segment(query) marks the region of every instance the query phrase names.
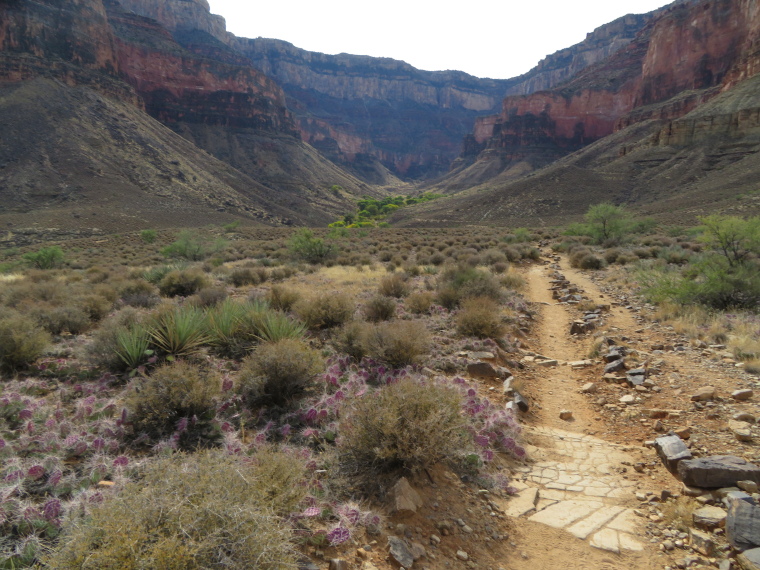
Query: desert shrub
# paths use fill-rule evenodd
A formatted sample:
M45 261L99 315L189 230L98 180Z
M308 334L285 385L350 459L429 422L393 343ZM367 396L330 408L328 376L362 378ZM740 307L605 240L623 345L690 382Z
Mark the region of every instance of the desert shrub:
M100 321L111 311L116 295L115 291L110 291L100 284L94 293L90 294L80 295L73 300L76 306L86 314L89 319L95 322Z
M510 265L506 262L497 262L492 265L492 269L494 273L498 274L502 274L508 270Z
M118 289L118 295L124 304L131 306L149 308L155 306L160 300L157 288L150 283L142 279L135 279L124 282Z
M221 441L221 433L215 421L216 401L220 395L220 378L208 368L183 361L177 361L158 368L147 377L135 382L125 398L125 402L133 428L135 436L146 436L153 442L173 436L179 448L188 450L216 445Z
M162 278L158 286L161 295L169 297L180 296L186 297L191 295L203 288L209 286L209 280L203 272L197 269L187 269L171 271Z
M368 321L374 322L390 320L395 316L396 310L396 301L392 298L380 295L376 295L369 299L366 303L363 310L365 317Z
M42 270L51 269L62 266L65 258L62 249L58 246L41 247L38 251L25 254L22 258L32 266Z
M91 322L89 316L79 307L66 305L52 308L44 306L32 312L37 321L45 330L54 335L59 335L66 332L76 335L83 333L90 327Z
M355 311L355 304L353 299L346 294L338 293L326 293L319 295L299 300L294 307L294 311L303 321L309 329L316 330L329 328L343 324L352 318Z
M499 305L491 299L487 298L471 298L463 301L460 310L457 314L456 319L457 332L461 335L466 336L482 338L499 338L504 334L505 328L501 318Z
M287 288L281 285L273 285L269 291L267 292L266 299L271 307L277 310L287 312L291 310L296 303L301 297L299 292L295 290Z
M7 371L13 371L25 368L40 357L50 341L49 334L37 325L22 316L7 312L4 316L0 316L0 368Z
M425 291L415 292L406 297L404 304L406 310L413 314L423 314L429 311L433 301L434 296L431 292Z
M185 262L175 262L177 263L155 266L143 272L142 277L144 279L148 282L154 285L158 285L165 276L171 272L186 269L189 265Z
M170 307L156 314L149 326L153 345L165 354L172 357L186 356L197 351L205 344L211 340L207 331L206 316L202 311L192 306L184 306L182 307Z
M120 334L126 334L131 328L140 325L143 317L135 309L125 308L118 312L112 317L104 321L93 334L92 342L86 345L85 352L88 360L95 365L110 370L119 371L124 369L125 365L119 354L121 348L118 338Z
M230 273L228 277L229 281L233 286L238 287L249 285L258 285L261 281L259 274L253 268L247 267L235 267Z
M658 253L658 257L665 260L667 263L671 264L682 265L688 263L692 255L690 250L677 247L662 248Z
M463 299L477 297L487 297L499 302L502 297L502 289L497 279L493 275L465 265L446 269L437 281L438 303L449 309L457 307Z
M344 353L359 361L366 355L365 348L363 342L363 334L367 323L360 321L351 321L344 324L341 328L335 335L333 339L333 343L337 351Z
M147 244L151 244L154 243L157 237L157 233L156 230L151 229L147 229L140 232L140 237L143 242Z
M302 391L312 376L321 370L323 363L318 352L310 348L301 340L285 338L274 342L267 342L260 345L252 354L245 358L241 366L239 381L239 390L247 400L255 402L271 402L277 404L283 404L290 398Z
M336 254L336 248L331 244L327 244L323 239L315 237L313 231L303 228L295 233L288 243L288 247L292 255L297 258L312 264L322 263Z
M191 261L199 261L223 250L227 243L223 240L218 240L211 242L199 238L189 231L181 231L177 240L161 250L161 254L169 258L176 258L185 259Z
M403 471L414 473L430 467L438 462L453 459L461 455L468 445L470 439L461 410L461 396L455 389L434 384L424 384L414 379L404 379L367 394L354 402L341 420L338 446L343 467L349 473L356 476L370 484L377 483L376 477Z
M622 250L619 248L610 248L605 251L603 255L604 261L608 264L612 264L616 262L619 257L623 254Z
M582 247L571 249L570 257L569 259L571 267L583 269L601 269L605 262L599 257L593 254L592 250Z
M229 296L225 289L217 287L208 287L200 290L192 299L192 303L197 307L206 308L213 307L223 302Z
M200 569L207 568L282 570L296 567L296 553L291 530L282 517L295 509L305 493L303 463L295 457L280 452L260 451L253 458L241 457L217 451L206 451L190 455L178 454L147 463L139 474L139 481L127 484L119 493L88 509L81 517L72 517L65 526L59 546L43 560L47 567L65 570L112 570L124 568Z
M366 354L376 359L395 367L403 367L414 363L429 350L430 337L424 324L418 321L408 321L404 320L368 325L363 332L361 342Z
M404 275L397 273L393 273L393 274L383 277L378 288L378 294L389 297L402 298L407 296L410 292L410 288L406 280Z
M525 279L521 275L513 271L509 271L501 276L500 275L499 281L505 288L510 290L517 291L523 290L527 284Z

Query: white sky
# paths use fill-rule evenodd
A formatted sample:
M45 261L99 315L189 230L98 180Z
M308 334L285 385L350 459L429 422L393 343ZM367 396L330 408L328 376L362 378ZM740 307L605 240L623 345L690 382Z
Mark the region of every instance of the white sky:
M546 55L579 42L597 27L628 13L645 13L669 3L664 0L487 0L471 4L467 1L439 2L412 0L387 0L369 3L358 0L209 0L212 12L226 17L227 29L238 36L252 38L261 37L281 39L307 50L333 54L342 52L403 60L420 69L429 70L457 69L480 77L509 78L525 73Z

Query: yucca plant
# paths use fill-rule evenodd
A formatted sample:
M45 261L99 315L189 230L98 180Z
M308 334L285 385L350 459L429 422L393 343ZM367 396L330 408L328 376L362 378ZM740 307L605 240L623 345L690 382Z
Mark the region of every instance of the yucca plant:
M170 357L186 356L195 352L202 346L212 340L207 331L207 319L203 311L191 306L173 308L158 315L153 326L150 330L150 335L155 346Z
M285 339L299 339L303 337L306 330L305 324L292 318L285 313L270 310L262 313L257 317L256 324L257 330L255 334L256 338L262 341L269 342L275 342Z
M151 337L150 331L143 326L137 325L132 327L119 330L116 339L116 347L115 351L119 358L129 370L133 370L139 367L153 353L149 349Z
M255 332L251 327L249 315L253 313L257 313L262 310L256 303L239 303L228 298L208 312L208 331L211 337L210 343L216 352L223 356L230 357L242 356L251 346L255 340Z

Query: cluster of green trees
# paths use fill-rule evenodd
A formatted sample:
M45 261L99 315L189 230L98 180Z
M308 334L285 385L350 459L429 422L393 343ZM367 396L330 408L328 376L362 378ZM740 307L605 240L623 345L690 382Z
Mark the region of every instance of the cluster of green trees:
M385 226L383 220L389 215L401 208L434 200L442 197L444 195L427 192L417 196L389 196L379 200L366 196L357 202L357 211L345 215L342 220L331 223L329 227L334 228L349 227L347 228Z

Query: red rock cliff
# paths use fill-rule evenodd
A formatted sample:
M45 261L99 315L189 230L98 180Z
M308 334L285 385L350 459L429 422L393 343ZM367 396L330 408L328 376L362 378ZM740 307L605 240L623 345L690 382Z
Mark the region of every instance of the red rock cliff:
M210 124L296 134L293 122L286 108L284 93L274 81L252 67L248 61L230 52L204 32L196 32L195 36L186 36L182 46L158 21L123 10L116 2L108 2L108 16L115 33L115 44L119 67L124 78L143 98L149 113L165 123L182 122Z
M548 145L562 149L573 150L612 133L616 129L647 118L674 118L690 111L697 105L729 85L753 75L760 66L760 13L757 0L692 0L673 5L662 11L645 26L631 43L604 61L582 71L569 81L551 90L530 95L506 97L499 115L477 119L474 131L475 140L483 147L513 152L512 146ZM661 104L686 91L695 91L692 95L666 105Z
M104 93L137 103L134 93L118 80L118 59L115 52L113 36L102 0L40 0L34 1L14 0L0 3L0 81L18 82L40 76L53 77L70 85L85 85L95 88Z

